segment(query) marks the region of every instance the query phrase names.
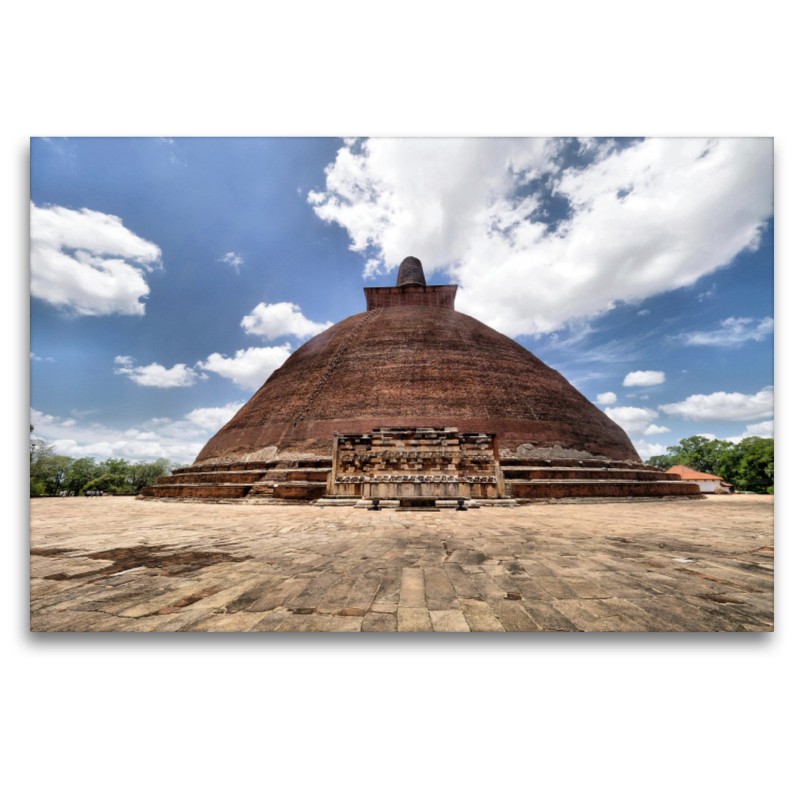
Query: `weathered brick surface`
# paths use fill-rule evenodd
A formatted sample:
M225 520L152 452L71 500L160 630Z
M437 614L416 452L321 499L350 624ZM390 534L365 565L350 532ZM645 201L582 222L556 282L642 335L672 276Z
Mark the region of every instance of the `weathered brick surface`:
M221 431L211 439L198 456L198 462L257 451L274 445L282 452L307 453L330 456L333 434L365 433L382 426L456 427L463 431L481 431L496 434L500 448L513 451L526 442L546 449L557 445L611 459L641 461L623 430L556 372L516 342L470 317L447 308L404 306L379 308L341 321L300 347ZM428 291L413 286L414 292Z
M195 485L160 485L142 488L143 497L164 498L211 499L232 499L245 497L250 489L250 485L228 485L199 484Z
M192 483L221 484L251 484L263 479L265 471L236 470L238 471L225 471L198 473L185 473L159 477L158 486L174 485Z
M517 482L513 481L506 481L506 485L515 498L623 497L695 496L701 495L698 485L684 482L662 481L633 482L629 481L565 481Z
M378 308L387 308L408 307L412 306L442 308L454 310L454 303L457 287L446 285L435 285L426 287L410 286L364 288L367 301L367 310L371 311Z

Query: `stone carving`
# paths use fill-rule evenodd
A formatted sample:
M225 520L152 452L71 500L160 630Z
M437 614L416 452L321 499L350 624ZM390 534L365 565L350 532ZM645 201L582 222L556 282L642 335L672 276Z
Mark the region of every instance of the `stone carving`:
M503 496L502 475L499 466L495 436L482 433L460 433L456 427L375 428L371 434L335 435L333 469L329 485L329 497L434 498L456 497L494 499Z

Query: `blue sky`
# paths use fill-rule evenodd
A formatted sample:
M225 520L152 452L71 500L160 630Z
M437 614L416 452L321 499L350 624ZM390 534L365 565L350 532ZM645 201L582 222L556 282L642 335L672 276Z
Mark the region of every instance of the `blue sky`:
M77 139L31 140L31 407L35 430L65 455L191 461L204 443L296 348L326 326L365 309L362 286L393 284L398 262L407 254L421 258L430 282L459 283L456 307L511 336L564 375L628 431L643 459L694 433L735 439L749 433L772 436L773 306L772 143L767 139L259 139Z

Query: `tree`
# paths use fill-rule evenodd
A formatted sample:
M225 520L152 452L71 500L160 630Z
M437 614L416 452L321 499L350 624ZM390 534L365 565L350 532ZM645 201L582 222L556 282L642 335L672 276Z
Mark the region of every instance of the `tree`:
M699 436L694 436L680 440L679 445L668 448L669 456L652 456L646 463L666 469L676 464L682 464L703 473L718 475L741 491L748 491L762 493L772 492L774 481L774 440L755 437L749 437L736 444L719 440L709 440Z
M47 493L55 495L59 493L63 488L63 483L74 460L68 456L52 455L49 460L49 473L47 483Z
M165 458L160 458L149 464L141 461L129 467L128 478L132 493L139 494L143 487L156 484L159 477L170 474L172 467L171 462Z
M665 455L657 455L649 458L645 463L652 466L656 466L666 470L678 463L676 457Z
M125 475L115 475L109 472L105 472L84 485L82 491L101 491L105 493L120 494L125 494L129 493Z
M115 476L126 476L130 467L130 463L124 459L118 458L109 458L104 461L99 463L98 466L104 473L108 473Z
M30 436L30 496L41 496L47 494L47 484L51 469L51 460L53 456L53 447L41 438ZM30 424L30 434L34 432L34 426Z
M774 440L755 437L748 437L732 447L727 453L721 467L721 472L724 478L742 491L750 491L758 493L767 493L774 484Z
M103 474L94 458L85 457L74 461L70 466L64 479L63 488L76 494L80 494L85 488L86 484Z
M680 440L678 446L672 446L667 448L670 457L674 459L673 464L679 464L687 466L699 472L715 475L719 474L725 453L734 446L729 442L720 440L709 440L702 436L694 436Z

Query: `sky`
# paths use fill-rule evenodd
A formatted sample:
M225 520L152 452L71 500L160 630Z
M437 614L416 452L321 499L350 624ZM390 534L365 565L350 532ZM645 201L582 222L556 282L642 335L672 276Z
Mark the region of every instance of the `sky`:
M394 285L398 264L408 254L421 258L429 283L458 283L457 308L513 338L567 378L627 431L643 460L694 434L736 441L747 435L773 436L773 150L771 138L628 139L43 138L31 140L31 423L63 456L192 462L205 443L298 347L331 324L365 310L363 286Z

